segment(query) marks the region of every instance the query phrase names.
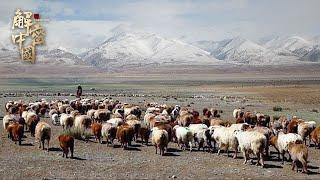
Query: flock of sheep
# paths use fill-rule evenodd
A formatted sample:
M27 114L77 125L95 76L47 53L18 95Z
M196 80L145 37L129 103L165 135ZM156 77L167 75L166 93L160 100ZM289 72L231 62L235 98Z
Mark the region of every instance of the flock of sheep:
M76 130L83 134L89 131L94 135L96 141L101 142L104 137L108 144L114 144L115 139L125 149L140 138L141 142L147 144L151 135L151 141L155 148L155 154L165 155L169 142L177 143L181 149L192 151L194 146L201 150L211 152L217 151L218 155L223 151L229 155L229 149L234 151L233 159L237 157L238 151L242 152L244 159L244 165L249 159L252 152L257 158L256 165L265 166L264 160L270 158L269 149L270 144L278 151L278 158L284 162L286 152L292 161L292 169L298 169L297 163L302 163L302 172L307 173L308 151L306 138L309 138L309 146L312 140L316 148L320 146L320 129L314 121L306 121L293 116L291 120L284 117L271 120L270 116L259 113L255 113L241 109L235 109L233 113L236 124L220 119L221 110L210 109L204 108L201 114L197 111L177 105L171 106L154 103L146 103L142 106L124 103L111 99L103 99L99 100L78 98L73 100L54 100L49 102L44 99L26 104L21 101L11 101L5 104L6 114L3 119L3 126L12 140L21 143L26 128L43 149L47 140L47 150L49 150L49 142L52 136L51 127L46 120L39 120L49 115L53 125L60 125L65 131L58 137L64 156L68 157L69 149L73 158L74 144L75 138L71 132ZM88 136L83 138L87 140Z

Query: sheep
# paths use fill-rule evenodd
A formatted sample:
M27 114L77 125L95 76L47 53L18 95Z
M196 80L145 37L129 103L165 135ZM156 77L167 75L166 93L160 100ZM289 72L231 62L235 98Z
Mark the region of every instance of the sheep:
M85 115L79 115L75 117L74 124L75 128L77 128L81 130L84 130L89 128L91 124L91 118L89 116Z
M9 137L15 142L15 145L17 141L19 141L19 145L21 145L21 141L22 141L24 130L23 125L20 124L16 122L12 122L14 123L9 124L7 128L8 136Z
M137 141L139 133L141 126L141 122L139 120L135 119L136 120L127 120L126 123L134 129L134 135L135 133L134 137L134 140Z
M306 121L308 122L303 122L298 124L298 134L302 137L305 142L306 145L306 137L309 136L309 146L311 142L310 132L311 133L315 128L316 122L312 121Z
M298 133L298 128L299 120L297 118L293 118L288 124L286 128L288 134L289 133Z
M205 149L204 144L205 143L210 147L208 147L210 152L211 146L211 137L210 130L207 128L202 128L204 129L199 129L194 135L194 139L196 143L197 141L198 146L198 150L199 152L201 147L202 148L204 152Z
M186 127L182 127L182 126L177 125L173 128L175 131L175 135L177 140L178 146L180 146L181 149L186 150L186 146L189 145L189 149L191 153L192 149L193 135L190 129Z
M267 144L267 139L264 134L261 133L256 131L242 131L236 130L234 134L238 143L239 148L243 154L244 158L244 160L243 164L246 164L249 157L249 153L251 152L257 156L257 161L256 165L260 165L264 168L263 152Z
M156 155L157 153L158 147L160 151L160 155L164 155L165 148L167 148L169 140L168 136L168 132L165 130L154 128L152 131L152 143L155 147L156 151Z
M44 151L44 143L46 139L47 141L47 151L49 151L49 143L51 136L51 128L49 124L43 121L41 121L36 125L35 132L35 138L37 142L38 140L39 144L39 148L41 148L41 144L42 144L42 148Z
M294 170L296 166L298 172L298 169L297 162L300 162L302 165L303 166L302 171L304 173L308 173L307 167L308 157L308 150L306 146L307 145L302 144L298 144L291 142L290 142L288 146L288 151L292 159L292 170Z
M314 147L317 148L317 147L320 148L320 126L319 126L313 130L310 135L311 135L311 139L314 143L315 144Z
M269 157L269 140L272 134L272 130L270 130L270 129L266 127L257 126L252 129L247 129L247 131L256 131L261 133L265 135L263 136L265 136L267 140L265 148L265 151L266 157Z
M237 126L235 126L227 127L222 126L214 128L214 130L212 134L212 138L214 141L214 148L216 143L218 143L219 147L218 154L219 156L222 149L223 149L227 151L227 156L229 156L229 149L230 147L235 150L233 158L236 158L237 156L238 141L237 141L235 136L234 133L236 130L240 130L242 129Z
M124 148L122 149L126 149L128 145L131 145L131 142L134 135L134 129L130 126L126 124L124 124L120 126L117 129L116 135L118 142L120 142L122 147Z
M233 116L236 120L240 115L240 112L243 110L239 109L234 109L233 112Z
M93 120L94 119L94 115L97 110L93 109L89 109L91 110L87 111L87 115Z
M94 120L98 122L103 122L109 120L111 115L111 112L107 110L103 109L99 109L95 111L94 114Z
M74 119L71 115L63 113L62 115L61 113L60 120L60 124L63 128L64 129L69 129L73 126L74 122Z
M55 125L59 125L59 120L60 122L59 118L59 115L58 114L54 114L51 116L52 124Z
M117 127L123 124L124 123L123 119L119 118L113 118L107 121L107 123L109 123L113 124L113 126Z
M92 132L95 137L96 142L98 140L99 143L102 143L101 139L102 133L101 135L102 125L101 123L93 123L91 126L91 128Z
M64 156L67 158L68 158L69 148L71 153L71 158L73 158L74 148L74 138L72 136L68 135L60 135L58 138L60 145L61 148L63 152L63 156L61 157L65 157Z
M150 127L151 121L155 121L155 119L156 115L152 113L146 113L144 117L144 122L151 130L152 128Z
M271 137L270 142L271 146L272 144L278 152L278 159L280 159L280 154L281 152L282 160L282 164L284 164L285 153L288 151L288 146L290 142L292 142L296 143L300 142L302 143L303 141L301 136L297 134L293 133L284 134L283 132L279 132L278 136L275 136Z
M183 114L179 116L178 119L178 123L180 126L184 126L185 127L189 126L192 121L193 123L194 117L191 113L186 112L188 113L181 113Z
M6 130L8 126L10 123L10 122L14 122L15 120L12 115L5 115L3 118L3 126L4 130Z
M157 127L159 129L166 130L168 133L168 137L170 142L172 139L173 129L171 125L170 124L160 123L154 126Z
M143 143L144 141L147 146L148 144L148 142L151 131L146 127L141 127L140 130L139 135L140 133L141 141L142 145ZM168 132L169 136L169 142L170 140L170 135Z
M35 129L38 122L40 121L39 116L38 116L33 112L28 112L26 122L27 125L29 130L30 130L31 136L33 136L34 138L35 134Z
M113 146L113 142L116 136L116 133L117 129L113 124L109 123L106 123L102 124L101 134L103 138L104 137L105 137L107 142L107 146L109 144L109 140L110 142Z

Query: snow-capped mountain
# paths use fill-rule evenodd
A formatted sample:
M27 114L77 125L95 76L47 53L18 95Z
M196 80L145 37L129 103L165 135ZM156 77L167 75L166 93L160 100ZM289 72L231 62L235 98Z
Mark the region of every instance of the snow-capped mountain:
M276 54L288 56L293 56L302 57L312 50L313 46L313 44L309 41L301 37L297 36L288 36L284 37L277 37L265 43L264 46L265 47L274 51L278 53Z
M301 60L315 62L320 62L320 45L316 45L314 46L313 47L311 51L310 51L301 58Z
M201 64L210 63L214 64L219 62L206 51L192 45L177 40L164 38L152 33L140 32L120 32L122 33L117 33L99 46L87 52L83 57L89 64L103 68L107 68L111 66L116 67L154 64Z
M65 50L64 48L57 48L59 49L45 50L39 50L37 53L37 63L42 64L68 65L81 65L85 64L82 60L81 58L74 54Z
M279 64L284 63L281 59L277 58L275 54L264 47L247 39L240 37L236 37L234 38L215 42L209 41L202 41L194 43L197 46L210 52L212 56L216 58L230 63L243 64Z

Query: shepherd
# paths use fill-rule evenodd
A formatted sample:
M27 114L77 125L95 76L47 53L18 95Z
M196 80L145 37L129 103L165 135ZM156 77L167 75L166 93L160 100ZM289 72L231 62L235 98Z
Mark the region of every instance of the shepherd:
M82 86L81 88L80 83L78 86L76 96L77 94L77 98L80 98L82 94Z

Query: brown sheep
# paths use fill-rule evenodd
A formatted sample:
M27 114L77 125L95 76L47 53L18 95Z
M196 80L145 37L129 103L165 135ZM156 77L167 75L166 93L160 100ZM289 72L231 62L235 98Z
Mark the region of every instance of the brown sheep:
M127 120L127 121L126 123L134 129L134 140L137 141L139 133L141 127L141 123L140 121L136 119L131 119L133 120ZM130 114L129 116L131 116Z
M252 113L253 112L248 111L246 113L245 111L243 118L244 116L244 122L249 124L253 125L257 124L257 116Z
M297 118L293 118L289 123L287 126L287 133L298 133L297 130L298 132L298 128L299 120Z
M102 124L100 123L93 123L91 126L92 133L94 134L96 142L98 140L99 143L101 143L101 136L102 136L101 132L102 128Z
M74 138L72 136L66 135L61 135L58 137L59 143L60 141L60 146L62 149L63 153L63 157L66 156L64 157L68 158L69 148L71 153L71 158L73 158L74 146Z
M35 134L35 130L36 126L40 120L39 116L32 112L30 112L27 114L27 118L26 123L31 134L31 136L33 136L34 138Z
M22 125L18 123L14 123L11 131L12 139L14 142L15 140L15 145L17 141L19 141L19 145L21 145L21 143L23 136L24 132L24 128L23 125Z
M127 147L127 146L131 145L131 142L133 138L134 134L134 129L130 126L128 124L124 124L120 126L117 129L116 137L117 137L118 142L120 142L122 147L124 148L122 149L126 149Z
M148 144L149 137L151 132L150 131L147 127L141 127L140 130L139 135L140 133L141 141L142 145L144 142L147 146Z
M290 142L288 147L288 151L291 157L292 161L292 169L293 171L296 167L298 172L298 169L297 162L300 162L302 165L303 166L302 171L303 173L307 173L308 172L307 168L308 150L306 146L307 145L301 144L295 144L297 143Z
M319 126L313 130L310 135L311 135L311 139L314 143L315 144L315 148L318 148L316 147L320 148L320 126Z

